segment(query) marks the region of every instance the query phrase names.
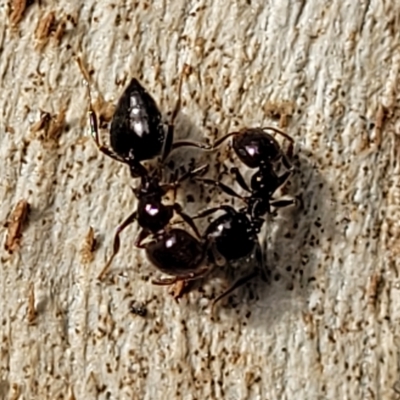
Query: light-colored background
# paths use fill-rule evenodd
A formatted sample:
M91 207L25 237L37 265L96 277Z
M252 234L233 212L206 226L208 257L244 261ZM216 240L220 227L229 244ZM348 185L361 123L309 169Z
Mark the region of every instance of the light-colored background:
M1 248L0 289L0 398L13 399L400 399L398 362L400 305L399 252L399 136L400 1L373 0L295 1L167 1L133 2L84 1L84 7L63 0L56 6L37 1L19 16L9 3L0 2L0 171L0 219L4 222L19 199L27 199L33 207L18 250L11 257ZM236 127L287 124L286 131L295 138L296 172L288 186L288 194L303 196L303 207L283 210L272 220L262 241L274 276L271 285L254 283L220 305L212 322L208 298L222 291L227 282L220 278L203 283L204 294L195 291L178 305L167 293L167 288L151 286L149 279L158 275L134 246L135 225L124 233L122 250L104 284L95 279L110 253L114 228L136 206L127 169L100 154L87 136L87 95L74 57L79 54L92 72L94 96L101 92L107 101L116 101L129 77L138 76L166 114L175 104L177 78L185 62L194 69L183 85L183 108L178 120L177 137L191 135L198 140L211 140ZM55 115L66 109L65 122L59 132L31 131L43 110ZM85 262L82 251L89 226L93 228L99 243L92 262ZM53 11L55 28L65 22L64 34L37 27ZM144 318L131 314L129 306L132 301L145 304L149 314ZM172 156L177 163L189 161L184 150ZM217 161L230 165L225 147ZM202 196L194 193L199 208L207 206ZM209 206L221 200L213 195ZM6 229L0 230L4 244Z

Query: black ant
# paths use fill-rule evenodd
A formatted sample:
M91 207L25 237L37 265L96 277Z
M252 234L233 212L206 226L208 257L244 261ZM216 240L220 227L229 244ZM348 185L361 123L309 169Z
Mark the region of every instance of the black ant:
M264 220L251 221L247 216L245 210L237 211L231 206L224 205L203 211L193 218L202 218L218 211L225 211L225 213L210 223L202 237L195 238L183 229L168 227L154 236L152 241L144 246L148 259L161 271L173 277L153 281L154 284L163 285L172 285L178 282L186 283L205 277L213 268L234 264L241 261L247 262L250 258L254 257L258 266L252 272L242 277L213 301L212 307L223 298L252 279L260 275L266 280L266 272L260 245L257 237Z
M98 277L101 279L106 275L113 260L120 248L120 241L119 236L123 230L137 220L141 229L134 243L136 247L145 249L149 252L149 244L142 243L151 235L158 240L168 241L168 227L175 211L189 226L190 226L197 236L200 236L198 230L191 217L182 211L181 206L177 203L170 205L165 205L162 201L164 196L169 190L177 188L183 181L196 175L204 173L209 166L205 165L184 174L174 182L165 184L161 184L159 178L146 173L141 176L141 182L139 186L133 190L138 202L137 209L125 219L125 220L117 229L114 237L113 252L109 260ZM165 264L169 263L166 259Z
M99 150L114 160L127 164L130 168L131 176L135 178L146 176L147 170L140 162L160 156L163 163L172 150L181 147L194 147L202 149L211 149L208 144L189 141L187 140L173 142L175 120L180 110L182 81L188 67L186 63L181 73L178 86L178 98L165 133L161 114L154 99L142 86L137 79L133 78L120 97L111 121L110 132L110 143L112 150L101 144L97 118L92 106L91 95L89 83L89 76L79 57L77 61L82 74L86 81L90 101L89 114L91 130L91 134Z
M113 260L120 248L120 235L123 230L137 220L141 229L135 241L135 247L146 249L150 262L153 255L157 260L157 249L151 250L155 240L159 244L163 243L169 245L175 232L181 238L191 237L189 233L182 234L170 229L169 224L175 212L189 225L198 237L201 237L196 226L191 218L183 212L180 204L167 205L163 204L163 197L169 190L177 188L184 180L205 172L208 166L206 165L187 172L174 182L162 184L160 177L156 174L150 174L140 161L151 159L161 154L161 158L163 162L170 152L178 147L189 146L205 149L210 148L209 145L188 141L180 141L173 143L174 122L180 108L183 71L180 78L177 103L171 117L166 136L163 128L161 115L154 100L139 83L136 79L132 79L119 100L111 122L110 137L111 150L100 143L97 119L90 101L90 108L89 112L92 135L99 150L108 156L129 166L132 177L140 178L140 185L132 190L138 200L137 209L118 227L114 237L113 252L109 260L99 275L100 280L106 275ZM79 59L78 62L83 75L87 78L87 74ZM167 258L158 269L169 268ZM148 236L153 236L153 241L143 244ZM179 247L173 251L177 253L184 250ZM183 277L189 280L192 273ZM90 99L90 90L88 84L88 91Z
M219 211L224 211L224 213L209 224L203 236L209 244L209 258L215 266L223 266L227 265L233 267L237 264L244 262L248 262L252 257L255 260L256 266L249 274L245 275L239 279L229 288L217 297L213 302L213 306L219 301L238 288L254 278L260 275L266 282L268 273L265 266L260 244L257 236L264 222L262 218L249 218L246 212L246 209L236 210L232 207L227 205L222 205L217 207L208 209L193 217L193 219L205 217Z
M247 204L247 212L252 218L257 219L270 212L270 206L283 207L294 203L294 199L280 200L272 200L272 195L278 188L284 184L293 172L293 168L288 159L292 154L293 148L293 140L290 136L278 129L273 127L267 127L263 128L245 128L237 132L233 132L229 133L214 143L213 148L214 149L221 145L227 138L233 136L232 146L236 154L243 163L250 168L258 168L251 178L250 188L238 168L232 168L231 171L234 175L241 188L251 194L246 197L241 196L232 189L221 182L205 178L198 178L196 179L218 187L227 194L244 200ZM273 136L265 132L265 130L271 130L281 135L285 138L290 141L290 147L285 155L279 144ZM281 159L287 171L278 176L276 169L276 165Z

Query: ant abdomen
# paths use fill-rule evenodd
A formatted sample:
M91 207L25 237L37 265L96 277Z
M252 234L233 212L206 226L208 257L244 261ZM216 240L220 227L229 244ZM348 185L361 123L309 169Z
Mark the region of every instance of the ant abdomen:
M281 149L279 144L275 138L260 128L245 128L233 135L232 146L238 157L244 164L250 168L258 168L262 165L276 161L281 157Z
M189 233L183 229L173 228L165 231L160 234L155 236L155 240L146 245L146 254L149 261L161 271L169 275L179 277L186 277L197 272L205 257L205 248L203 244Z

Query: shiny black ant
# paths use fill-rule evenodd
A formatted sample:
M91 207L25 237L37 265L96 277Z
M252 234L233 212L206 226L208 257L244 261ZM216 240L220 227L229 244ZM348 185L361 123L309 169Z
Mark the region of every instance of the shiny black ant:
M146 173L141 176L141 182L139 187L132 189L138 201L137 209L127 217L123 223L117 229L114 238L112 255L100 274L98 279L102 279L106 275L113 260L119 251L120 247L120 235L122 231L137 220L138 224L141 229L134 243L136 247L145 249L149 252L149 244L142 244L150 235L158 241L168 241L169 224L175 212L190 226L197 236L200 236L199 232L191 217L182 211L182 207L177 203L170 205L163 204L163 197L169 190L177 188L184 180L203 173L207 170L208 166L204 165L196 169L187 172L174 182L165 184L161 184L159 178Z
M266 280L267 272L265 268L261 248L257 237L264 220L250 220L246 214L245 209L238 211L226 204L203 211L192 218L203 218L219 211L225 211L222 215L210 223L201 238L196 231L197 238L182 229L169 227L155 235L152 241L144 246L146 250L147 257L158 269L172 277L153 281L154 284L163 285L171 285L181 281L185 283L205 277L213 268L228 265L232 266L240 262L248 262L251 258L255 259L256 267L248 274L240 278L229 288L213 300L213 306L223 298L252 279L260 275Z
M163 128L161 114L154 100L136 79L132 79L119 100L112 118L110 130L110 142L112 150L101 144L99 134L97 118L92 106L89 82L87 84L90 103L89 113L90 119L91 133L99 150L115 160L125 163L129 166L132 177L140 179L140 185L132 190L138 200L137 209L118 227L114 237L113 251L112 255L100 274L99 280L105 276L120 247L120 241L119 237L122 231L136 220L141 228L135 243L136 247L145 248L149 254L151 244L142 244L150 235L168 243L169 225L175 211L192 228L196 235L200 235L192 219L183 212L180 204L166 205L162 201L164 195L171 189L176 189L183 180L205 172L207 166L203 166L187 173L173 183L162 184L159 176L155 174L150 174L140 161L148 160L160 155L162 163L172 150L179 147L188 146L204 149L209 149L210 145L187 141L173 142L174 128L174 122L180 108L181 100L181 91L184 69L179 79L178 99L170 120L166 135ZM87 81L89 77L79 58L78 63L82 73Z
M205 231L204 236L205 240L209 243L209 258L214 265L219 266L227 266L234 267L235 264L248 263L252 258L256 265L249 274L243 276L239 279L229 288L221 294L213 301L213 305L232 292L257 276L261 276L263 280L267 280L268 271L266 269L260 244L257 236L264 222L262 218L249 218L245 209L237 210L228 205L223 205L202 211L192 219L203 218L219 211L224 211L224 213L209 224Z
M133 78L120 97L113 115L109 132L111 149L101 143L100 139L98 121L92 106L91 93L89 83L89 76L79 57L77 61L80 69L86 81L90 102L89 113L91 133L96 145L100 151L115 160L127 164L130 169L131 176L135 178L146 176L148 170L140 163L160 156L163 163L172 150L181 147L194 147L202 149L211 149L208 144L184 140L173 142L175 120L180 110L182 81L187 69L186 64L180 76L178 87L178 98L165 132L161 114L154 99L143 87L137 79Z
M246 197L241 196L228 186L219 181L205 178L197 178L197 180L216 186L229 195L242 199L247 203L247 212L252 218L257 219L270 212L270 207L284 207L294 203L293 199L272 200L272 195L278 188L284 184L293 172L293 168L288 158L292 155L293 147L293 140L290 136L278 129L273 127L266 127L264 128L245 128L239 131L229 133L214 143L213 149L217 148L227 139L233 135L232 146L236 154L245 165L253 169L258 168L251 178L250 188L238 168L230 169L241 188L250 194ZM279 144L273 136L265 132L265 130L271 130L281 135L289 141L290 145L287 153L284 153ZM288 170L278 176L276 165L280 160Z

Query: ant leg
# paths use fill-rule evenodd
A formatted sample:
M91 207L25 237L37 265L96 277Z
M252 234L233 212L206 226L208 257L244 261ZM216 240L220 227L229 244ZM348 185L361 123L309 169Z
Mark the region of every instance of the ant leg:
M198 148L204 150L212 150L212 146L206 143L202 143L188 140L178 140L180 141L176 141L172 146L171 151L176 149L180 147L193 147Z
M287 155L283 154L283 161L286 168L291 169L292 167L290 163L287 158L288 157L292 158L293 154L294 139L286 133L274 127L263 127L262 130L271 130L282 136L287 139L290 143L289 142L289 147L287 151Z
M270 202L270 206L272 206L276 208L283 208L292 205L296 203L296 200L294 199L275 199L271 201Z
M178 178L174 178L173 182L161 185L162 190L166 193L168 191L172 189L176 189L182 182L186 180L194 177L198 175L202 175L207 172L209 168L209 164L205 164L201 166L192 170L190 170Z
M152 284L162 286L166 286L171 285L176 283L180 280L178 277L175 277L171 278L162 278L151 280Z
M179 81L178 86L178 98L174 109L172 113L171 118L168 124L167 132L163 149L161 158L161 162L164 162L165 160L171 152L173 150L180 147L194 147L207 150L211 149L211 146L205 143L198 143L198 142L182 140L182 141L173 142L175 125L175 120L178 114L181 107L181 95L183 78L187 73L188 65L185 64L182 70Z
M285 183L289 178L292 175L293 171L287 171L278 177L276 177L276 183L274 193L279 188L285 184Z
M174 109L172 113L171 118L168 124L166 137L163 148L161 158L161 162L163 163L170 153L172 151L173 145L174 130L175 126L174 125L176 117L179 112L181 104L181 90L182 84L183 70L179 79L178 90L178 98Z
M95 113L92 107L91 102L90 104L88 114L89 114L89 118L91 130L91 135L99 151L111 158L117 161L125 163L125 160L124 160L107 147L101 144L99 133L97 118Z
M141 243L151 234L151 232L146 230L142 229L139 233L134 243L135 247L140 248L142 249L146 247L146 246Z
M225 297L238 288L242 286L257 276L258 276L259 272L256 270L251 273L242 277L239 279L229 288L215 299L213 300L212 307L212 315L214 312L214 308L217 302L218 302Z
M292 155L293 151L293 147L287 151L287 154L282 153L282 160L284 167L291 171L294 169L293 165L291 163L288 158L290 152L290 158Z
M203 182L206 184L213 185L219 188L225 193L229 195L240 199L244 201L246 201L246 199L242 196L237 193L232 189L226 185L219 181L213 180L214 179L202 178L198 178L195 180Z
M152 280L152 283L156 285L171 285L180 281L190 281L195 280L201 278L207 274L210 270L209 266L205 266L201 268L200 268L195 272L190 273L186 275L182 275L171 278L163 278Z
M216 141L212 146L212 150L213 150L220 146L224 141L230 137L238 134L238 132L232 132L225 135L221 138Z
M180 147L192 147L199 148L205 150L210 150L211 146L206 143L201 143L193 141L187 140L182 140L173 142L174 130L174 123L180 109L181 105L181 96L183 76L184 76L187 65L185 64L180 77L178 88L178 99L171 117L170 123L168 124L168 128L166 140L164 149L162 157L162 161L164 161L171 151L176 149Z
M278 134L279 134L288 140L292 143L294 143L294 139L286 133L283 131L277 128L270 126L260 128L263 130L271 130Z
M175 203L172 207L177 214L190 226L198 238L201 239L201 236L192 218L188 215L182 211L182 207L177 203Z
M85 82L89 99L89 108L88 112L91 131L91 135L99 151L113 159L120 162L126 162L111 150L105 146L101 144L99 132L98 123L96 115L92 106L92 99L90 87L90 77L88 72L83 64L82 60L77 56L76 60Z
M267 267L264 261L264 259L261 247L259 241L256 246L255 254L255 258L258 266L258 269L260 273L263 280L263 281L268 282L269 280L270 272Z
M235 176L235 178L238 183L241 187L242 189L250 193L251 193L251 191L248 186L243 176L239 170L238 168L234 167L232 168L231 169L231 174L232 172Z
M207 209L192 217L192 219L197 219L206 217L218 211L223 210L229 213L236 213L236 212L233 207L232 207L228 205L222 205L218 207L212 207L214 208Z
M98 277L99 280L102 280L105 275L107 274L113 260L115 256L119 251L120 247L120 241L119 236L122 231L128 226L134 222L134 221L137 217L137 213L136 211L129 215L126 219L117 229L114 237L113 248L113 252L109 260L101 272Z

